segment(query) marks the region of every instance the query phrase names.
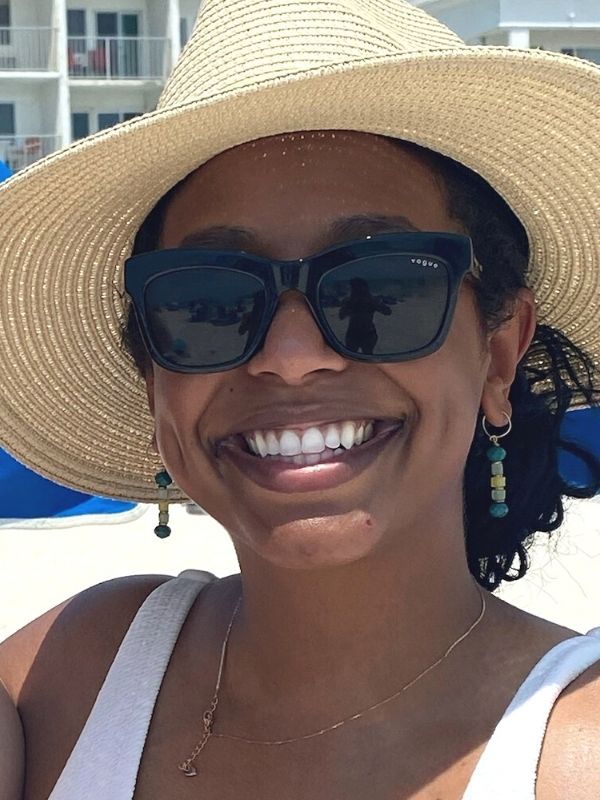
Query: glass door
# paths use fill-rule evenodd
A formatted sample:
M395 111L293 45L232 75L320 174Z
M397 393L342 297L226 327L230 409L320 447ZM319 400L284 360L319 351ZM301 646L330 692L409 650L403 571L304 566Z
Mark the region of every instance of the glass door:
M139 64L139 18L138 14L132 13L123 13L119 15L120 36L123 37L120 54L123 71L127 77L140 75Z
M99 43L105 54L106 71L107 77L134 77L139 75L139 14L135 13L109 12L96 12L96 18L97 34Z
M117 13L109 12L96 12L96 28L97 40L95 54L94 74L101 76L108 77L118 76L118 17Z
M90 54L88 50L86 23L86 13L84 9L68 9L67 15L68 52L69 70L69 75L87 75L88 71Z

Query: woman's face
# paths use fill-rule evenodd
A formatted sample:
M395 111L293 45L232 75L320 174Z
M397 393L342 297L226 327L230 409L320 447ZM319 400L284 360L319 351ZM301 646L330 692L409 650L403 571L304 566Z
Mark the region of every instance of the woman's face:
M205 375L182 375L154 366L148 385L159 451L176 484L229 530L243 563L245 553L283 567L310 568L333 566L408 547L407 532L429 529L448 517L449 507L461 514L462 475L493 357L479 323L472 289L463 285L451 329L443 348L426 358L397 364L368 364L345 359L326 345L301 294L291 291L283 295L263 347L248 364L227 372ZM407 230L462 232L460 223L449 215L443 191L431 170L414 153L373 135L347 132L280 135L237 147L216 157L192 174L167 210L161 247L198 246L244 250L280 260L306 257L334 244L381 232ZM375 422L375 431L385 423L392 432L376 445L359 447L334 462L311 466L285 465L265 471L261 457L221 446L235 434L273 431L280 441L284 431L302 432L316 425L325 435L331 423L341 430L345 422Z

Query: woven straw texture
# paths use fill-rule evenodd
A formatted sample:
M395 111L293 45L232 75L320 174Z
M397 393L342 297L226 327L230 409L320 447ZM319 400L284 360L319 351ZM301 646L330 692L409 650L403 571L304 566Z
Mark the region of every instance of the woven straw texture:
M540 321L557 326L600 361L600 124L597 105L600 94L600 68L560 54L466 46L443 25L403 0L205 0L194 33L165 89L158 110L83 141L20 172L0 189L0 278L3 288L0 300L0 443L37 471L61 483L95 494L145 501L157 499L153 476L159 464L150 447L153 428L143 386L120 346L122 268L139 225L160 196L193 169L230 147L264 136L295 130L342 129L365 131L410 140L449 155L482 175L503 195L525 225L531 242L531 283L537 294Z

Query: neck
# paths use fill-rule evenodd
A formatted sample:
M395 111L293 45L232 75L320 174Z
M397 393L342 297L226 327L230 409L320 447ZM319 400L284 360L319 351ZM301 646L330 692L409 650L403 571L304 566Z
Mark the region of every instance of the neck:
M248 733L269 736L269 725L276 725L275 735L290 719L301 732L335 721L371 705L394 692L440 658L453 643L464 634L481 613L482 597L465 564L462 528L458 525L453 534L446 529L434 542L420 529L421 545L415 544L409 564L405 555L385 553L345 566L326 570L289 570L274 568L252 554L240 551L243 599L231 633L224 679L224 693L239 713L237 723ZM250 730L251 712L258 708L275 710L269 723L269 714L260 714L264 730ZM427 685L439 681L433 669ZM442 664L436 667L437 675L443 675Z

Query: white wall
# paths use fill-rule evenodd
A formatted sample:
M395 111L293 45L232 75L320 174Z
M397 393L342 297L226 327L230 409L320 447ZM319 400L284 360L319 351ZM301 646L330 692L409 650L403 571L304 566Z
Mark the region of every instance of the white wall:
M527 24L531 22L541 25L564 26L570 18L575 25L600 25L600 5L597 0L525 0L500 0L501 12L501 20L507 24L514 22L521 22Z
M179 0L180 8L180 16L187 20L188 35L191 34L198 12L200 5L199 0Z
M52 5L51 0L10 0L11 25L15 27L50 27L51 23Z
M15 135L20 136L43 134L54 134L56 129L56 93L54 85L48 82L30 84L7 80L0 82L0 103L15 103Z
M431 2L421 3L423 9L434 16L454 31L466 41L471 42L482 34L495 29L499 25L500 15L500 0L463 0L451 2L447 0L435 0Z
M563 48L600 48L600 24L598 30L579 30L566 28L561 30L532 30L531 35L531 46L536 47L542 46L548 50L554 50L559 51Z
M145 92L140 89L115 87L78 87L76 85L71 87L71 113L89 113L90 134L97 132L98 113L132 113L141 114L154 109L158 98L158 90Z
M164 0L148 0L145 15L146 35L154 37L167 37L168 33L168 11L169 3Z

